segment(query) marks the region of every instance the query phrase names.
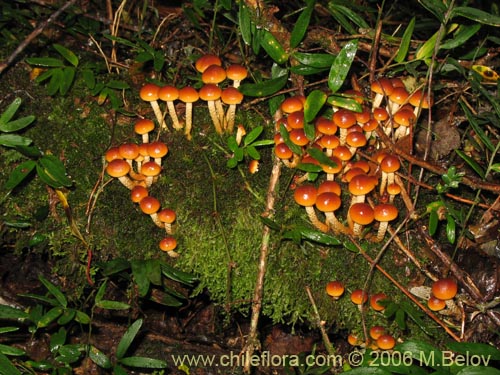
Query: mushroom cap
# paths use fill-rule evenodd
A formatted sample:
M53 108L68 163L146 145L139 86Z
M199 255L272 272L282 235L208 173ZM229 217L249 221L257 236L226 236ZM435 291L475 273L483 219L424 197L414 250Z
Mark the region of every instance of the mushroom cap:
M293 154L293 153L289 147L284 143L279 143L278 145L277 143L274 149L275 155L280 159L284 159L286 160L292 158Z
M458 287L456 281L451 278L444 278L440 279L433 283L432 288L432 295L440 299L445 300L452 299L456 295L458 291Z
M341 198L336 194L332 192L325 192L317 195L315 204L317 209L322 212L334 212L340 207L341 203Z
M432 107L433 103L433 101L423 89L418 89L412 93L409 98L409 103L414 106L416 107L420 107L426 109Z
M358 168L362 170L363 170L364 173L368 173L370 170L370 164L365 160L361 159L349 164L349 168Z
M386 329L385 328L385 327L378 325L374 326L372 326L369 331L369 333L370 337L374 340L377 340L381 335L385 334Z
M319 116L315 122L316 130L325 135L334 135L337 131L338 128L336 124L331 120L326 118L327 117Z
M296 129L305 127L304 126L304 113L301 109L300 111L295 111L291 113L289 113L286 120L287 124L291 129Z
M361 289L357 289L353 291L352 292L350 297L352 302L357 305L360 305L364 303L368 300L368 294Z
M395 87L393 91L389 96L389 100L394 103L398 104L402 104L406 102L409 98L409 94L407 90L403 87Z
M366 175L366 172L362 169L358 167L351 167L351 168L344 172L341 179L342 182L346 182L349 183L353 178L354 177L361 174L362 175Z
M378 121L381 122L387 120L389 117L389 115L385 107L378 107L373 110L373 118Z
M143 85L140 91L140 98L145 101L149 102L158 100L159 96L158 95L160 87L158 85L151 83L150 83Z
M175 238L173 237L166 237L162 239L159 244L159 247L161 250L166 252L174 250L177 246L177 242Z
M325 164L321 164L322 169L325 173L330 174L334 174L339 173L342 169L342 161L337 157L332 155L332 156L328 158L335 164L332 166Z
M226 78L226 73L225 69L218 65L211 65L204 70L201 78L203 83L208 84L217 84L225 80Z
M141 171L142 174L147 177L154 177L160 174L162 168L156 162L152 161L149 161L142 164Z
M401 193L401 187L396 183L392 183L388 185L387 184L386 190L389 195L397 195Z
M303 128L299 128L295 129L292 129L289 134L289 137L290 141L296 145L300 146L304 146L308 144L309 140L306 135Z
M246 78L248 74L248 73L247 69L243 66L239 64L231 64L233 65L229 65L226 69L226 72L227 78L232 80L235 81L240 81Z
M334 134L330 135L326 134L320 137L317 142L322 148L329 149L334 149L338 147L340 143L340 142L339 138L335 135Z
M164 143L160 141L155 141L148 144L148 155L154 158L161 158L165 156L168 152L168 146Z
M340 145L333 150L333 155L337 157L342 161L347 161L351 159L353 155L352 153L347 146L343 145Z
M361 112L356 112L355 114L356 120L358 124L364 124L370 120L372 115L370 109L366 107L364 107Z
M139 203L143 198L148 196L149 195L148 191L144 186L140 185L136 185L131 191L131 200L135 203Z
M356 115L352 111L342 108L341 108L333 114L332 118L334 122L339 128L346 129L352 126L356 123Z
M446 306L446 302L443 300L431 295L428 300L427 303L428 308L432 311L438 311L443 310Z
M385 95L387 96L391 95L394 90L394 87L390 79L385 77L382 77L377 80L374 81L371 85L371 90L377 94Z
M357 335L352 333L351 332L348 336L347 340L350 345L355 346L359 345L360 343L360 341Z
M243 99L243 94L236 88L232 87L228 87L221 91L221 99L225 104L232 105L236 105L241 103Z
M349 182L348 187L350 193L354 195L365 195L371 192L375 187L377 182L375 178L366 174L362 173L363 174L358 174L353 176Z
M150 215L156 213L160 208L160 202L155 198L151 196L145 196L139 203L140 209L141 209L143 213Z
M346 142L349 146L357 148L363 147L367 144L367 140L365 135L363 132L357 131L353 131L348 133L346 138Z
M140 135L148 133L154 130L155 126L154 122L152 120L148 119L139 119L134 125L134 129L136 133Z
M137 144L133 143L124 143L119 146L119 152L123 159L133 160L136 159L139 155L139 147Z
M106 168L106 172L112 177L118 178L127 175L130 171L130 166L125 160L121 159L115 159L111 161L110 161L107 166Z
M217 86L214 84L205 84L199 91L199 95L200 99L207 101L214 101L220 98L221 92L222 92L221 88Z
M288 114L294 112L303 110L303 102L299 96L291 96L293 97L288 97L284 99L280 106L281 111Z
M176 214L174 210L167 208L163 208L165 209L160 210L157 214L158 219L162 222L166 223L167 224L172 224L176 219Z
M332 281L328 282L325 289L326 289L326 293L330 296L336 298L340 297L344 292L345 288L342 282L338 281Z
M386 154L380 162L380 166L383 172L390 173L396 172L400 167L400 162L398 157L394 155L390 154Z
M398 214L398 209L393 205L389 203L381 203L377 205L373 208L374 214L374 219L380 222L388 222L393 220L397 218Z
M381 292L379 293L373 294L370 298L370 306L376 311L381 311L385 309L385 306L379 304L379 302L388 298L386 294Z
M367 225L371 223L374 219L374 212L370 205L366 203L353 203L349 209L349 215L354 222L361 225Z
M364 97L361 91L353 89L349 89L344 92L344 95L353 99L357 102L357 103L362 104L365 98Z
M406 127L410 126L414 124L416 120L416 117L413 111L407 108L402 108L396 112L393 116L394 121L398 124Z
M158 92L158 97L159 99L167 102L170 101L174 101L178 99L179 97L179 91L180 90L175 87L170 85L166 85L166 86L161 87Z
M375 119L373 118L368 121L369 122L364 123L362 127L363 131L368 132L374 131L379 125L379 122Z
M376 342L378 347L383 350L388 350L393 349L396 343L396 341L392 335L388 334L383 334L378 338Z
M119 151L119 147L117 146L115 146L108 149L105 154L105 160L108 162L110 162L115 159L121 159L122 157Z
M294 196L295 202L302 206L312 206L316 203L317 191L315 186L310 184L304 184L296 188L294 192Z
M221 60L218 56L211 54L206 54L197 59L195 63L195 67L198 72L203 73L208 67L212 65L216 65L220 66L222 65L222 61Z
M326 192L330 192L334 193L339 196L341 195L341 188L340 184L335 181L325 180L318 186L317 190L317 194L319 195Z
M195 102L199 99L199 95L197 90L194 87L190 86L186 86L180 89L179 90L179 99L184 102L187 103L191 103Z

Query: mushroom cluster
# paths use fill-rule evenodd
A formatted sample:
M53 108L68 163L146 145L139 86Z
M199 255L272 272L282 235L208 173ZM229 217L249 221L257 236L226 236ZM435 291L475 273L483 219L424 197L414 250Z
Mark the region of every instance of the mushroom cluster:
M222 65L222 61L217 55L207 54L196 60L195 67L202 85L198 90L194 86L187 86L180 88L170 85L161 86L153 83L148 83L141 88L140 95L141 99L150 103L158 123L164 129L168 128L164 119L169 117L175 130L184 130L186 137L191 140L191 135L193 120L193 103L201 100L207 103L212 122L217 133L221 134L225 132L232 133L234 129L236 108L243 100L243 95L238 89L240 82L246 78L248 73L246 68L238 64L228 65L225 69ZM185 120L183 124L179 119L175 105L176 100L185 104ZM164 102L164 111L159 105Z
M403 187L395 177L401 166L399 157L389 152L378 136L382 131L395 142L407 136L421 110L430 106L432 102L421 88L409 93L400 79L379 78L371 87L374 97L372 101L365 99L360 91L351 90L345 93L361 105L363 111L357 112L344 108L333 107L319 115L306 125L313 128L313 137L306 135L304 112L306 98L299 95L288 97L281 103L278 118L275 123L275 155L288 167L308 171L297 177L294 198L299 205L304 206L311 222L319 231L349 234L359 237L364 237L369 227L376 228L376 232L367 236L377 243L384 239L390 222L397 218L398 210L395 204L395 197L402 192ZM344 212L344 219L339 218L339 212ZM323 154L318 158L318 150Z
M178 253L174 250L178 244L172 234L172 225L176 219L176 214L172 209L162 208L158 199L149 195L149 188L157 181L162 170L162 161L168 152L168 146L160 141L150 141L150 134L155 128L154 122L148 119L140 119L134 123L134 131L142 138L142 143L138 144L130 142L112 147L105 152L106 172L110 177L116 178L129 189L132 202L137 203L143 213L149 215L154 223L159 227L165 230L166 236L159 244L160 249L172 257L177 257Z

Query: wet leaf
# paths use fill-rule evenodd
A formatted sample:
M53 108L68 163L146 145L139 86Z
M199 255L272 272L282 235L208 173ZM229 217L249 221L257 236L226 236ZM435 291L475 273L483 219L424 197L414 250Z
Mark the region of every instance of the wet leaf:
M43 155L38 161L36 167L37 173L42 180L50 186L57 189L58 188L68 187L72 185L72 181L67 177L66 172L64 165L61 160L53 155Z
M115 354L118 359L122 359L126 353L130 346L132 342L135 338L142 325L143 321L142 319L138 319L133 323L131 325L127 330L120 341L118 345L116 350L116 354Z
M456 232L456 226L455 219L450 215L446 215L447 222L446 227L446 233L448 241L452 244L454 244L455 240Z
M330 68L334 61L337 56L329 54L321 53L311 53L293 52L293 56L298 62L304 66L318 69L322 70L325 68Z
M290 37L290 47L293 48L297 47L303 39L309 25L315 2L314 0L306 0L306 7L299 16L292 30Z
M27 146L31 144L32 140L26 137L17 135L18 134L0 134L0 145L7 147Z
M463 6L459 6L452 9L451 14L451 18L459 16L484 24L497 27L500 26L500 17L491 13L486 12L482 10L475 8Z
M411 37L412 37L416 19L413 17L410 21L402 37L398 52L395 57L394 60L399 63L405 61L409 48L411 41Z
M485 173L482 167L472 158L463 152L463 151L456 149L455 151L462 159L466 161L469 166L483 179L485 178Z
M63 308L67 308L67 300L66 298L60 289L41 275L40 274L39 279L42 282L49 292L51 294L55 297L57 301Z
M10 174L7 181L4 186L7 190L11 190L18 186L36 167L36 162L32 160L27 160L16 167Z
M313 90L307 97L304 106L304 121L309 123L314 120L325 103L327 98L326 94L320 90Z
M144 357L132 356L134 357L129 357L123 358L120 360L120 364L131 367L144 368L160 369L168 367L166 361L161 360Z
M358 40L352 40L347 43L342 49L335 60L331 67L328 79L328 85L333 94L334 93L337 92L341 87L345 80L349 72L352 63L355 57L357 50Z
M244 145L248 145L254 142L261 134L264 128L263 126L257 126L257 127L251 130L245 137L243 143Z
M242 84L239 88L240 92L247 96L259 97L271 95L277 92L283 88L287 82L288 78L288 75L283 75L273 79L267 80L257 83L252 84L248 83Z
M12 363L4 354L0 353L0 367L2 370L2 375L21 375L21 373Z
M113 366L109 358L101 351L94 346L92 345L90 348L89 352L89 356L92 361L100 367L105 369L109 369Z
M79 60L77 56L70 50L63 46L59 44L54 44L53 47L57 50L60 55L64 57L67 61L75 67L77 67L79 63Z

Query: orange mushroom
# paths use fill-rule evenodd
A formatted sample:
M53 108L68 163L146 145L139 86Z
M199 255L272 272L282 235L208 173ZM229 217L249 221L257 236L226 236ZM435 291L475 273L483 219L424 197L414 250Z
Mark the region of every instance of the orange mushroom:
M193 103L199 99L199 95L196 89L190 86L185 86L179 90L179 99L186 104L185 117L185 129L184 133L189 141L191 139L192 119L192 113Z
M158 85L151 83L143 85L140 91L140 98L145 101L150 103L156 118L161 127L165 129L165 125L162 112L159 106L158 101L159 97L158 95L160 88Z
M135 123L134 128L135 132L140 135L141 135L143 144L144 143L148 143L149 141L149 133L154 130L154 122L149 119L140 119Z
M236 106L242 102L243 98L243 94L237 89L233 87L228 87L221 91L221 99L224 104L230 105L225 116L225 121L223 121L223 124L226 124L225 130L229 133L233 133L235 118Z
M160 241L159 246L160 250L161 250L167 253L170 257L175 258L179 256L178 252L173 251L177 248L177 242L175 238L170 236L166 237Z
M380 203L374 207L373 212L374 210L374 219L379 222L379 226L377 234L374 242L380 242L384 237L388 227L388 223L393 220L397 218L398 214L398 209L393 205L389 203Z
M157 199L153 197L148 195L140 200L139 205L140 208L142 212L150 216L153 221L157 226L162 227L163 227L161 222L159 221L157 213L159 211L160 207L160 203Z
M396 343L396 341L392 335L388 334L382 334L376 341L378 347L382 350L389 350L393 349Z
M326 288L326 293L330 296L335 300L339 299L343 294L345 290L345 288L342 282L335 280L337 281L331 281L327 283Z
M432 288L432 295L442 300L448 300L454 298L458 291L458 287L456 281L451 278L444 278L438 280L433 283Z
M300 205L305 207L308 216L312 224L318 229L323 232L328 232L328 225L320 221L317 216L315 211L314 206L316 202L317 195L317 191L315 186L309 184L305 184L296 188L294 192L294 198L296 203Z
M207 101L208 106L210 115L215 129L218 134L222 134L223 130L218 113L216 109L215 103L220 97L222 91L221 88L213 84L205 84L199 91L199 96L201 100Z
M369 204L365 203L355 203L350 206L348 213L348 222L353 232L354 236L359 237L364 226L368 225L373 222L374 218L374 211Z
M158 92L159 99L166 102L166 109L165 113L169 114L173 124L174 130L178 130L182 129L182 125L179 122L174 103L179 97L179 91L175 86L167 85L160 88Z
M233 81L233 86L234 88L238 88L240 86L240 82L246 78L248 74L248 73L247 69L243 66L238 64L232 64L226 68L226 74L227 78Z
M128 177L128 173L130 172L130 165L125 160L121 159L114 159L107 164L106 168L106 172L112 177L116 178L126 187L131 190L139 183L135 182Z

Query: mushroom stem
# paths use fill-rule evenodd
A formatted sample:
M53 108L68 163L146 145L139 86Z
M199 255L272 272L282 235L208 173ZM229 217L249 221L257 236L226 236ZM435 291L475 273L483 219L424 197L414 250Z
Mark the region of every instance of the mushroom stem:
M167 104L168 112L172 120L174 129L176 130L180 130L182 129L182 125L180 124L176 111L175 106L173 101L167 101L166 104Z
M227 123L226 129L227 133L232 133L234 129L235 117L236 106L235 104L231 104L228 109L226 115L226 125Z
M192 139L191 131L192 127L192 103L186 103L186 111L185 116L186 120L184 132L187 139L190 140Z
M216 131L219 135L223 133L223 128L222 128L216 107L215 101L211 100L207 102L210 115Z
M313 206L305 206L306 212L311 222L316 228L322 232L328 232L329 228L328 225L320 221L317 216L315 210Z
M166 129L166 124L161 110L157 101L155 100L156 101L151 101L150 104L152 108L156 118L161 128Z

